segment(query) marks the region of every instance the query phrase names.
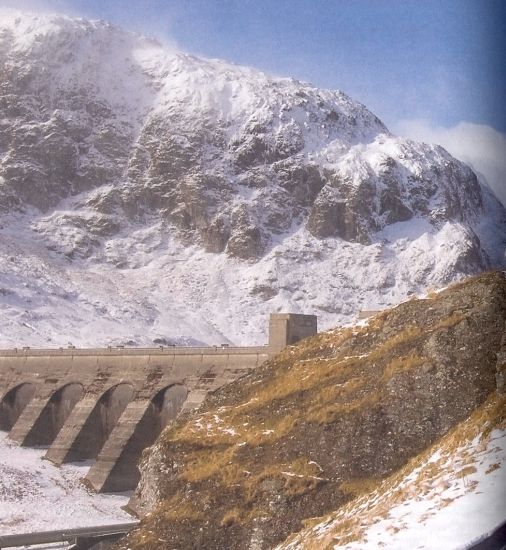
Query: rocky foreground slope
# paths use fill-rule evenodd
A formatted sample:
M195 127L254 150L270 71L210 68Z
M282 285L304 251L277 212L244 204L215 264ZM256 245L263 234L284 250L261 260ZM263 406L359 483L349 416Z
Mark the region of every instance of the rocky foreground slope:
M446 550L470 548L492 533L505 522L506 482L506 394L495 393L466 420L459 424L428 450L413 458L402 468L377 485L374 489L363 487L352 487L353 498L338 510L322 518L315 518L306 522L303 530L278 546L275 550L376 550L381 547L390 550Z
M438 287L467 274L505 265L505 211L470 168L437 147L394 137L374 114L341 92L325 90L292 79L270 77L261 72L215 60L200 59L102 22L1 10L0 23L0 345L103 345L111 343L145 345L166 341L264 343L267 313L280 310L318 314L322 328L354 319L359 309L379 309L429 287Z
M119 548L135 550L204 548L209 549L269 549L303 528L304 520L338 510L355 496L370 491L441 438L488 400L495 414L476 417L493 420L491 427L499 427L504 420L504 399L493 392L504 392L506 370L506 276L496 272L469 279L425 300L410 300L373 318L367 325L322 333L287 349L258 369L210 396L200 411L169 426L142 462L142 479L131 506L145 516L140 529L131 533Z

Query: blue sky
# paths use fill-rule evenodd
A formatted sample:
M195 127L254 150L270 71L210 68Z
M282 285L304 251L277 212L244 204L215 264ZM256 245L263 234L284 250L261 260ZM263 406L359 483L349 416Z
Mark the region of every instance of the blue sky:
M291 76L325 87L338 88L364 103L388 124L404 119L428 119L442 126L452 126L462 121L488 125L506 132L506 73L503 53L506 49L506 2L501 0L143 0L46 0L43 5L56 10L105 19L129 28L170 39L185 51L210 57L219 57L242 64L254 66L272 73Z

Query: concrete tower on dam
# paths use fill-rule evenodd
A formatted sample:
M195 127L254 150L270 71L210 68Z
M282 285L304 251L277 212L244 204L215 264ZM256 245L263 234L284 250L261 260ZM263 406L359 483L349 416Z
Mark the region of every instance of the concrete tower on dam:
M32 349L28 348L0 351L0 430L9 431L9 438L23 446L47 446L46 458L57 464L88 459L95 459L86 477L88 484L100 493L134 489L140 479L137 464L143 449L152 444L168 422L184 410L195 408L203 402L207 393L231 382L262 363L285 347L317 332L316 316L296 314L271 314L269 326L269 344L257 347L239 347L217 346L193 348L186 347L76 349Z

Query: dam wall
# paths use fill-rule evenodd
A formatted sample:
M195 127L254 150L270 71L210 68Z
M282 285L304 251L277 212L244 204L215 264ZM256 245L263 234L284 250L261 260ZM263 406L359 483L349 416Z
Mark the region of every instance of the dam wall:
M254 347L238 347L220 346L198 347L118 348L77 349L73 348L0 350L0 430L9 432L9 438L23 446L48 448L45 457L57 464L82 460L93 460L86 478L88 485L98 492L124 491L134 489L139 479L137 464L143 450L154 442L167 423L182 411L198 407L209 393L231 382L260 365L292 341L316 332L316 318L312 316L288 314L272 314L270 320L269 345Z

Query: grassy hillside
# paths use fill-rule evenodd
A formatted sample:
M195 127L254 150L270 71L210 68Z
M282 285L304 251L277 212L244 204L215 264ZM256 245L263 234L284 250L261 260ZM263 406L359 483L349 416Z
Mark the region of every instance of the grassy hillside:
M375 550L382 547L393 550L418 547L427 550L445 548L463 548L504 521L506 517L504 506L506 495L506 395L495 392L469 418L458 425L432 446L415 457L371 491L366 486L353 488L357 495L339 510L321 518L306 520L304 529L280 545L276 550L334 550L340 548L348 550Z
M193 548L220 549L271 548L302 528L304 519L323 515L338 509L362 492L371 490L446 433L484 403L496 387L497 353L506 350L503 338L506 315L506 281L503 274L491 273L467 280L425 300L412 300L376 316L366 326L328 331L288 348L263 366L211 396L201 410L172 424L163 434L142 463L143 476L135 501L135 508L146 515L139 530L133 531L121 547L126 549Z

